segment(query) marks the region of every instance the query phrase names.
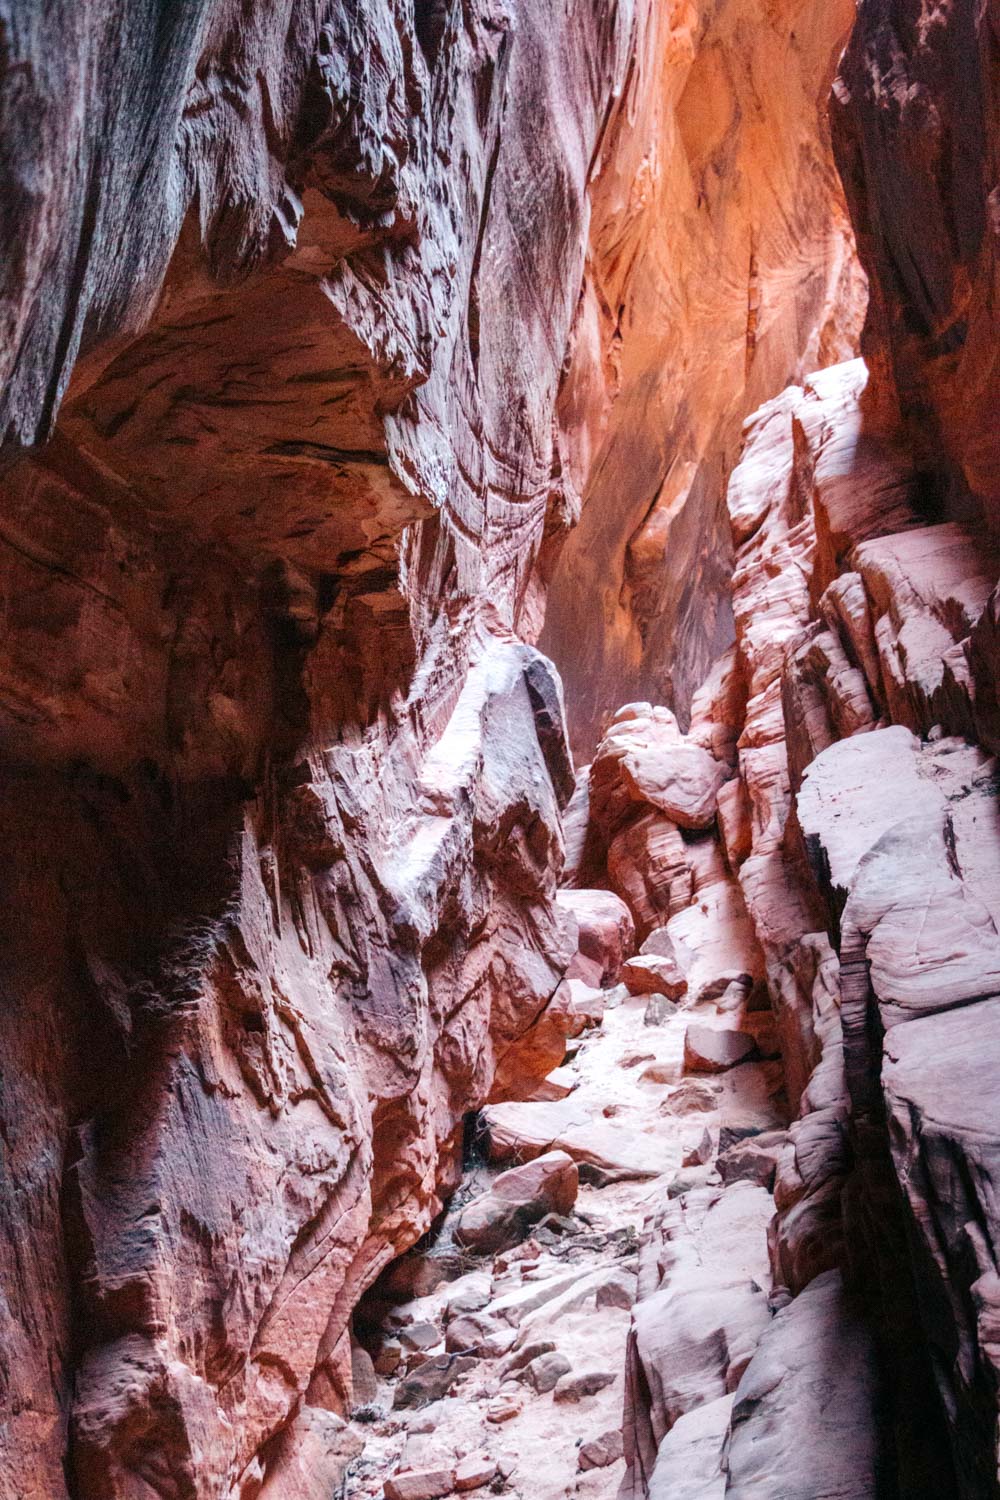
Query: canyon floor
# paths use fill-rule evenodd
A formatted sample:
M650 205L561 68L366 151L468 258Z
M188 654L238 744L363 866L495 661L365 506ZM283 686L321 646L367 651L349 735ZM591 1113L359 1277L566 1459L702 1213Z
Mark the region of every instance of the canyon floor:
M767 1014L722 1008L732 991L732 934L713 930L710 918L704 935L728 969L703 979L690 1004L631 992L622 984L591 994L593 1023L569 1044L567 1057L531 1099L488 1107L465 1179L430 1243L396 1263L386 1287L362 1309L357 1323L375 1364L356 1352L355 1393L365 1395L351 1426L365 1446L348 1470L344 1494L352 1500L387 1495L416 1500L481 1486L529 1500L579 1495L608 1500L618 1492L625 1472L622 1443L628 1341L645 1227L669 1219L681 1284L691 1255L706 1290L719 1270L760 1298L770 1290L766 1230L773 1211L771 1188L786 1106ZM571 1212L545 1216L518 1244L495 1255L477 1255L456 1245L453 1230L470 1204L488 1193L496 1172L562 1152L578 1164L580 1188ZM689 1028L754 1036L753 1059L712 1074L684 1053ZM693 1326L686 1375L690 1381L734 1385L752 1351L711 1350ZM687 1471L697 1467L694 1447L684 1455Z

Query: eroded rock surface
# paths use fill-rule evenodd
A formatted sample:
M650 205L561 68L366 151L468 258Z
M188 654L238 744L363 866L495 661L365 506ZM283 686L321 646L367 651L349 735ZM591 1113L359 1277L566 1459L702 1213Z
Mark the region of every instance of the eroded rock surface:
M927 522L918 465L905 440L865 417L866 370L857 361L825 372L763 407L749 424L747 448L728 490L735 546L736 669L744 684L734 760L720 747L717 763L739 788L718 798L720 839L760 950L794 1119L783 1144L730 1143L718 1166L724 1181L773 1183L776 1211L769 1229L770 1271L785 1307L760 1341L725 1426L718 1383L694 1375L705 1420L691 1430L693 1472L707 1471L704 1493L751 1494L764 1482L804 1496L821 1472L831 1493L875 1495L888 1464L907 1496L995 1493L994 1215L979 1191L995 1132L990 1090L977 1094L974 1078L992 1052L989 1016L998 987L997 932L1000 873L996 763L979 738L981 684L990 670L983 640L998 561L988 530L975 519ZM629 1481L642 1492L654 1486L657 1447L663 1446L662 1475L684 1462L684 1432L655 1421L662 1401L648 1378L633 1383L636 1408L656 1439L635 1445ZM694 890L712 863L682 840L660 864L647 858L641 882L669 910L678 888ZM793 1406L830 1380L822 1440L808 1457L787 1440L789 1432L817 1425ZM697 897L667 919L674 940L703 904ZM965 1098L980 1097L977 1131L955 1091L964 1056ZM622 881L609 859L609 879L644 914L635 880ZM598 798L595 816L632 817L624 802ZM793 1345L830 1369L829 1377L799 1368Z
M997 1496L1000 1360L995 1083L1000 1033L1000 909L995 158L996 18L990 6L863 0L835 90L834 143L872 292L862 361L850 360L862 291L820 115L851 6L417 3L49 7L0 2L3 641L0 650L5 890L0 1128L0 1494L9 1500L327 1500L333 1492L421 1500L480 1490L637 1497ZM586 771L575 777L558 675L534 644L560 552L545 640L565 664Z
M338 1424L353 1402L349 1313L367 1284L426 1229L460 1176L463 1116L483 1103L505 1064L540 1079L553 1063L534 1034L577 948L573 919L554 902L562 851L559 811L574 787L558 679L528 641L538 626L537 553L568 505L559 473L556 401L581 289L596 151L633 45L629 8L337 3L259 9L202 0L175 7L1 5L4 632L0 660L5 888L15 920L5 923L0 1343L4 1346L2 1493L40 1500L133 1500L145 1494L282 1499L336 1488L349 1458Z
M685 723L694 693L733 634L728 587L732 557L724 488L739 451L741 419L789 382L854 354L866 299L830 146L826 103L837 62L855 16L850 0L812 7L733 0L723 6L691 2L637 7L634 61L605 145L606 165L593 196L587 272L574 337L574 365L560 405L568 433L564 463L582 501L580 525L567 536L550 592L542 646L561 666L573 706L572 729L580 759L589 759L615 706L632 697L675 707Z

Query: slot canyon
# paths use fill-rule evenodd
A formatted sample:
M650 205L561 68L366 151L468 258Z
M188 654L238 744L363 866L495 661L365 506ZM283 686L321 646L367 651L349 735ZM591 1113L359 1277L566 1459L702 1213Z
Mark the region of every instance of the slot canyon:
M564 1500L1000 1500L1000 236L1000 0L0 0L0 859L0 1500Z

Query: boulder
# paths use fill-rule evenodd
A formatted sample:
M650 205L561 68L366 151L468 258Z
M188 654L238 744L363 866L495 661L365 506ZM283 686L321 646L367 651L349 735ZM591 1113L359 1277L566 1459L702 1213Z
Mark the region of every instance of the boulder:
M386 1378L394 1374L401 1364L403 1357L403 1350L401 1345L396 1339L391 1339L382 1344L374 1360L374 1370L379 1376Z
M376 1399L378 1390L376 1370L372 1358L366 1349L352 1339L351 1346L351 1376L352 1404L354 1408L370 1404Z
M604 1172L638 1180L657 1176L664 1168L651 1160L650 1137L638 1137L630 1126L594 1115L592 1107L572 1094L568 1099L551 1103L528 1103L508 1102L488 1106L484 1113L489 1127L491 1159L504 1163L512 1158L533 1159L552 1150L566 1151L579 1165L588 1164Z
M422 1407L445 1396L460 1376L475 1367L477 1361L473 1356L445 1353L426 1361L416 1370L409 1374L397 1385L393 1405L397 1409Z
M684 1067L687 1072L715 1074L723 1072L751 1059L756 1054L756 1045L753 1037L745 1032L734 1030L720 1030L698 1025L690 1025L686 1031L684 1045Z
M456 1471L451 1468L440 1467L432 1469L419 1470L415 1469L402 1471L384 1480L384 1494L387 1500L437 1500L451 1493L456 1488Z
M485 1313L469 1313L457 1317L448 1323L445 1338L445 1349L450 1352L474 1352L484 1354L499 1330L495 1321Z
M787 1138L784 1132L776 1131L765 1133L732 1146L717 1159L716 1166L722 1180L727 1185L739 1181L750 1182L773 1192L778 1160Z
M487 1307L491 1299L491 1281L487 1274L474 1273L448 1297L445 1304L445 1318L449 1319L468 1313L476 1313Z
M608 1431L596 1438L584 1443L579 1450L578 1466L581 1471L608 1467L623 1457L623 1436L619 1427Z
M572 1370L568 1359L557 1352L553 1351L538 1356L524 1367L518 1378L530 1385L540 1395L553 1390L557 1383Z
M555 1344L549 1341L532 1341L511 1355L502 1368L501 1373L504 1379L515 1374L539 1357L555 1350Z
M575 889L568 889L557 892L557 905L575 916L578 926L579 953L597 967L599 985L608 985L614 982L623 962L635 949L635 931L631 913L622 899L610 891Z
M661 1106L661 1113L682 1117L692 1114L712 1111L717 1108L719 1103L717 1087L694 1079L685 1079L671 1093ZM665 1077L650 1080L667 1082L672 1080ZM651 1075L654 1071L650 1068L643 1076Z
M621 971L621 979L632 995L661 995L670 1000L679 1000L687 993L688 983L675 958L649 953L635 955L624 964Z
M499 1425L511 1420L518 1416L523 1408L523 1401L512 1395L500 1395L489 1402L486 1408L486 1420L492 1424Z
M398 1336L401 1344L407 1350L425 1352L441 1342L442 1332L438 1326L429 1322L419 1322L401 1329Z
M463 1209L454 1232L455 1242L483 1254L496 1254L515 1245L524 1238L532 1226L551 1213L568 1214L575 1203L579 1184L578 1166L567 1153L556 1150L538 1156L532 1161L503 1173L494 1179L489 1192L474 1200Z
M700 984L694 995L694 1003L714 1002L719 1010L730 1010L739 1008L748 999L754 984L753 975L741 970L722 970Z
M577 1374L567 1373L561 1377L555 1387L553 1395L554 1401L562 1403L576 1403L588 1396L596 1394L613 1384L617 1378L616 1372L595 1370Z
M566 1038L577 1038L584 1030L601 1025L606 1007L606 991L581 979L568 977L558 987L546 1012L548 1018Z
M660 1026L673 1015L677 1012L678 1005L660 994L654 994L649 996L643 1017L643 1025L648 1026Z
M712 824L716 816L718 792L726 776L726 769L699 745L651 733L645 744L635 741L621 761L626 786L634 800L647 803L662 812L681 828L691 830L704 829Z
M456 1466L454 1473L454 1489L460 1493L477 1489L491 1482L497 1473L497 1462L483 1454L472 1454L461 1460Z

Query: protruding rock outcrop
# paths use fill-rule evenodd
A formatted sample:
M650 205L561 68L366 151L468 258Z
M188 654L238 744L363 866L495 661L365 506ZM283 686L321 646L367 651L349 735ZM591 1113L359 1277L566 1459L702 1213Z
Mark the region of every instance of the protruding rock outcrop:
M294 3L273 10L200 0L187 6L73 6L41 19L38 5L0 6L4 634L0 661L5 889L2 1094L0 1493L25 1499L133 1500L140 1492L212 1500L332 1493L350 1456L339 1422L351 1403L350 1309L381 1268L427 1228L460 1175L463 1122L517 1048L522 1077L552 1065L527 1044L576 951L573 918L554 902L562 851L559 811L574 785L558 680L528 640L538 621L537 551L565 511L555 406L583 277L593 164L633 43L628 8Z
M618 716L590 771L590 826L582 851L607 850L607 881L629 901L641 933L655 903L688 978L688 999L715 997L725 1029L687 1028L685 1069L713 1075L779 1042L792 1121L787 1134L720 1147L717 1172L728 1188L774 1189L769 1271L777 1319L762 1313L745 1370L708 1369L687 1329L710 1278L704 1255L689 1287L681 1250L694 1225L696 1181L677 1181L680 1205L647 1226L661 1288L640 1282L625 1439L631 1491L658 1494L684 1470L705 1475L705 1493L756 1494L755 1484L798 1494L805 1483L868 1499L891 1472L907 1497L995 1493L994 1211L987 1202L996 1121L980 1072L995 1061L990 1018L1000 990L1000 856L996 762L977 737L989 652L978 645L990 628L990 590L1000 562L987 530L975 520L926 522L921 479L906 443L864 417L867 372L859 360L828 370L768 403L748 424L746 450L728 488L734 540L735 655L698 702L690 738L715 749L716 824L702 833L662 821L656 842L633 835L654 813L634 809L635 787L659 797L657 727L676 733L662 710L630 707ZM717 962L721 892L738 912L747 988L731 975L698 984L697 966ZM814 1427L804 1405L824 1381L824 1418L809 1456L788 1435ZM708 1347L741 1350L746 1312ZM754 995L772 1011L777 1038L759 1027ZM623 747L631 742L652 767L639 775ZM725 1316L721 1288L711 1316ZM726 728L708 737L705 718Z

